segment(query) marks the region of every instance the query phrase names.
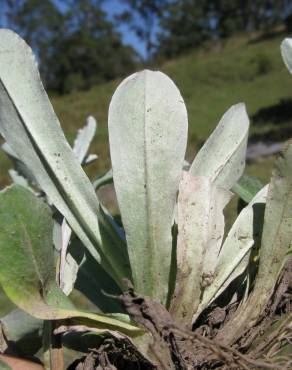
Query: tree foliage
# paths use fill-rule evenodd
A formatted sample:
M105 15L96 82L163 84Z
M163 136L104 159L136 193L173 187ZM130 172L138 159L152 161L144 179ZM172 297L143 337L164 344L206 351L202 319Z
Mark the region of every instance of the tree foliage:
M219 39L229 37L238 32L255 31L263 30L267 32L269 28L283 21L283 19L287 18L291 9L287 1L283 0L275 1L265 0L173 0L166 6L161 14L160 23L160 31L158 35L159 46L156 52L166 57L172 57L201 44L208 39Z
M119 22L130 24L130 28L135 32L139 39L145 42L145 47L148 60L152 55L153 50L157 47L155 34L155 30L159 20L161 18L163 11L171 2L171 0L124 0L124 2L127 6L126 10L121 13L116 17Z
M20 34L34 48L39 61L41 74L48 89L52 89L60 93L89 88L95 84L128 74L137 68L139 57L132 47L124 45L117 27L122 24L134 32L144 45L147 62L160 58L172 58L200 45L208 40L219 40L230 37L238 32L260 31L269 32L274 25L284 21L289 28L292 8L288 0L272 1L268 0L120 0L120 7L111 11L111 20L103 9L106 0L63 0L62 2L54 0L2 0L1 9L8 14L4 17L8 26Z
M97 83L127 74L134 69L137 61L137 55L131 47L123 45L121 36L115 29L114 25L107 19L106 14L102 9L102 1L94 0L66 0L62 2L63 6L61 11L52 0L22 0L18 2L8 0L8 19L13 29L17 30L36 51L40 61L41 72L48 88L56 90L61 93L66 93L76 89L88 88Z

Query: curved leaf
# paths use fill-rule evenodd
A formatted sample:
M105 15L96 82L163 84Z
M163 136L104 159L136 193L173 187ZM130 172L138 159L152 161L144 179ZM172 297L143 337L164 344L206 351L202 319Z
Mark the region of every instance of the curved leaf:
M281 54L284 62L289 72L292 73L292 40L291 38L287 38L283 40L281 44Z
M101 222L98 218L100 211L100 205L90 182L65 138L57 118L41 83L35 59L31 50L21 38L11 31L7 30L0 30L0 131L10 146L30 170L50 200L64 216L72 228L88 249L94 258L102 264L118 283L122 286L122 278L131 276L128 259L125 249L107 233L107 225L103 217Z
M194 176L205 176L210 177L217 184L229 190L234 185L241 176L244 170L249 126L249 121L244 104L240 103L231 107L223 116L219 123L213 132L195 158L190 169L190 173Z
M96 130L96 120L91 116L90 115L87 119L86 126L78 130L78 133L73 146L73 151L77 158L79 163L82 164L85 160L87 156L90 145L94 137Z
M252 247L260 242L262 223L262 219L263 211L268 189L266 185L241 212L230 230L221 250L216 262L216 266L212 283L204 290L200 304L193 320L194 321L203 310L222 292L223 283L225 287L226 281L230 282L236 278L247 266L249 260L245 258L249 253ZM240 266L244 258L246 266Z
M113 176L112 169L111 169L103 175L98 177L93 183L94 188L97 190L101 187L105 185L110 184L113 182Z
M175 201L185 153L187 138L187 114L183 99L174 83L163 73L146 70L132 75L123 81L116 91L112 99L109 110L109 137L114 181L117 197L126 234L129 254L135 287L138 292L156 298L165 304L169 277L172 244L171 231Z
M178 231L177 254L177 271L175 292L172 299L170 312L180 322L186 325L191 325L192 316L196 311L199 304L203 288L208 282L214 271L221 245L224 233L224 219L223 210L225 206L230 199L232 193L214 184L209 177L198 176L194 177L188 172L183 172L183 177L180 184L178 199Z
M232 188L232 191L238 195L245 203L249 203L255 196L263 187L263 185L260 180L255 177L244 174L237 182Z
M276 161L268 192L265 211L262 241L259 258L259 264L258 273L253 290L247 301L243 304L225 327L220 336L225 341L230 343L237 339L240 334L255 324L272 294L282 268L288 257L288 252L291 247L292 235L292 217L291 213L292 205L292 141L290 140Z
M0 282L6 294L17 306L36 318L48 320L71 318L76 317L91 321L99 328L114 328L126 332L139 333L140 329L126 322L115 319L111 317L76 310L74 306L57 285L56 285L52 242L53 224L50 208L30 191L20 186L15 185L5 190L0 193L0 224L1 228L0 249Z
M178 223L177 256L177 261L176 284L170 307L170 312L177 321L187 325L191 325L191 318L199 303L201 292L201 284L204 258L208 237L209 217L211 190L211 182L209 178L205 177L193 177L187 172L183 172L183 176L179 186L178 205Z
M13 163L16 170L18 174L24 178L26 180L31 183L36 184L36 179L35 179L33 174L32 173L21 160L8 144L7 142L4 142L1 148L6 154ZM1 127L1 123L0 126L0 132L2 135Z

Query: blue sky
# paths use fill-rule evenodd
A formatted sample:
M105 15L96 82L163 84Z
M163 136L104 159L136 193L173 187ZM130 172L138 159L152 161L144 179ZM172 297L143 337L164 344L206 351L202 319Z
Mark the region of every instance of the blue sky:
M119 27L119 30L122 34L124 43L127 44L132 45L142 56L146 56L145 44L137 37L133 31L129 29L130 28L125 25ZM123 4L123 0L105 0L104 3L103 7L106 12L110 20L115 14L120 13L127 8Z

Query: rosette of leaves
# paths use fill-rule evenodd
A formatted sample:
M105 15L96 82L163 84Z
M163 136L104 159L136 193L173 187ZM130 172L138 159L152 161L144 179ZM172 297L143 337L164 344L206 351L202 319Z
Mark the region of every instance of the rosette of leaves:
M244 104L233 105L223 116L218 125L190 165L185 162L188 123L186 107L179 91L171 79L161 72L143 71L130 76L121 83L114 94L109 107L109 136L112 170L92 184L81 167L95 158L86 154L95 132L95 121L91 118L79 133L72 150L67 141L41 83L35 60L30 49L20 37L8 30L0 30L0 132L6 142L4 148L16 165L10 173L15 184L0 192L0 282L5 292L19 309L2 318L2 352L13 350L20 355L33 355L38 351L43 337L46 368L62 369L62 345L85 351L99 345L106 336L126 343L138 352L149 368L168 369L185 369L188 365L175 340L175 333L192 337L191 327L200 327L205 314L224 296L229 305L236 304L237 309L217 335L225 345L233 345L243 333L256 323L273 293L291 247L292 233L291 213L292 201L292 144L288 143L281 157L277 160L270 184L262 188L244 175L249 122ZM93 188L114 181L123 227L119 226L99 200ZM225 238L223 211L235 192L246 202ZM69 296L75 286L95 304L97 313L83 311L75 307ZM98 366L107 368L109 357L103 357ZM31 346L22 340L25 336L33 338ZM247 361L232 352L235 361ZM90 345L84 344L89 337L92 341Z

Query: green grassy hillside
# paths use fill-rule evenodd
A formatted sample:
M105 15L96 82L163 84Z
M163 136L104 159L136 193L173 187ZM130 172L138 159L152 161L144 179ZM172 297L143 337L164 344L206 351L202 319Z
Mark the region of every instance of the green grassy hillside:
M274 133L275 140L285 135L292 122L292 79L283 64L280 54L279 46L284 36L280 35L271 39L251 43L246 37L232 39L220 48L195 51L181 58L163 64L159 68L173 79L181 91L186 103L189 116L189 135L188 158L192 159L198 147L212 131L224 112L233 104L240 102L245 102L252 122L251 127L251 139L255 139L255 134ZM53 103L64 127L68 134L69 140L73 138L78 127L83 124L87 115L91 114L95 116L99 124L99 131L96 138L94 148L100 155L99 169L103 170L109 166L109 161L107 127L107 112L110 98L120 81L114 81L107 84L98 86L87 92L77 93L60 98L53 99ZM280 113L279 122L275 122L273 117L265 117L264 122L252 119L253 115L260 116L263 111L268 113L282 107L283 104L285 112ZM290 106L291 115L286 113Z

